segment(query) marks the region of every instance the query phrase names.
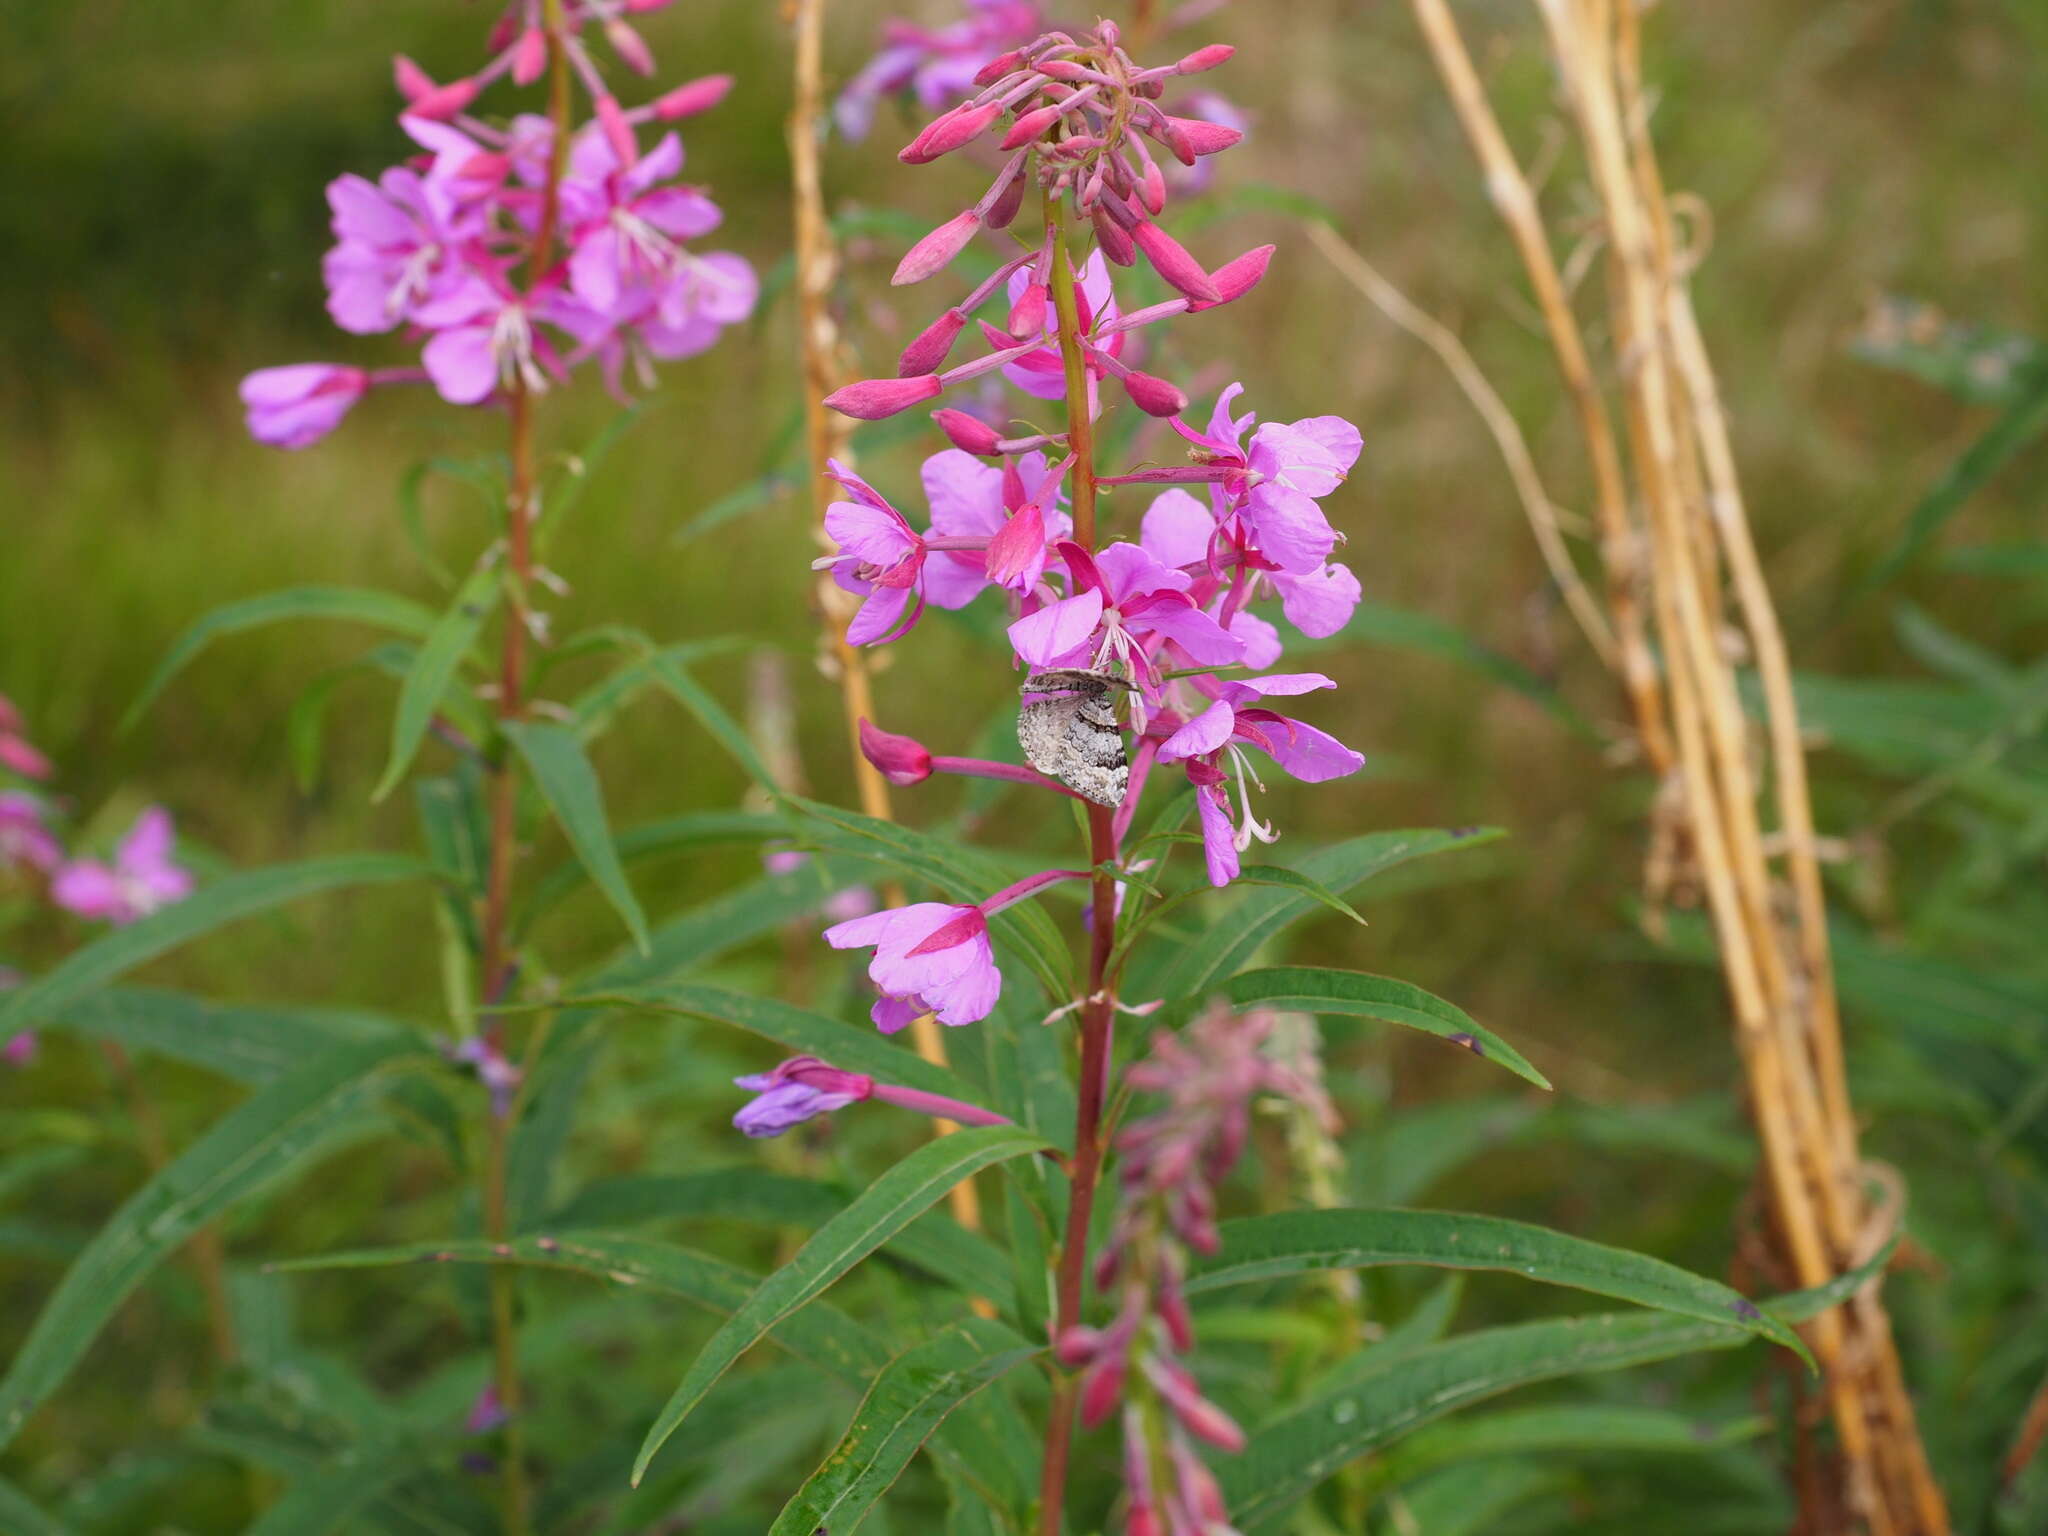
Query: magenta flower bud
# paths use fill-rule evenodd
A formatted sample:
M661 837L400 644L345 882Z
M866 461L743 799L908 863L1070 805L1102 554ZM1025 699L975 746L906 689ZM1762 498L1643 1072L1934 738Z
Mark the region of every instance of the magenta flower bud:
M608 41L617 55L630 69L644 77L654 73L655 62L650 49L638 32L627 23L614 18L606 21L604 29Z
M1135 262L1136 248L1129 233L1109 217L1105 209L1099 206L1090 214L1097 233L1099 247L1108 261L1121 267L1131 267Z
M1178 415L1188 407L1188 398L1178 387L1167 381L1136 370L1130 370L1119 380L1135 405L1150 416L1170 418Z
M934 229L915 243L902 259L891 278L892 285L908 285L923 281L949 265L971 240L981 225L980 216L972 209L962 212Z
M1200 73L1221 66L1235 56L1235 47L1227 44L1212 44L1198 49L1183 57L1172 67L1175 73L1181 75Z
M991 85L1020 66L1024 58L1024 49L1013 49L995 57L981 67L973 78L972 84L979 88Z
M628 13L649 13L667 8L674 0L625 0L624 10Z
M1075 84L1087 82L1095 78L1093 72L1072 61L1061 59L1047 59L1036 63L1035 68L1038 73L1052 79Z
M395 86L408 103L437 89L436 82L409 57L400 54L393 57L393 73Z
M32 1031L21 1031L8 1039L4 1046L0 1046L0 1060L10 1067L18 1069L25 1068L31 1064L36 1056L38 1043L36 1034Z
M751 1138L775 1137L798 1124L871 1097L875 1087L871 1078L837 1069L814 1057L799 1057L784 1061L768 1073L735 1078L735 1084L759 1095L734 1115L732 1124Z
M863 718L858 721L859 746L864 757L894 785L905 788L932 776L932 756L924 746L913 738L883 731Z
M511 46L520 28L520 20L516 11L507 8L493 24L487 36L485 48L487 53L495 57Z
M909 377L934 373L944 361L967 319L957 307L944 312L903 350L899 360L899 377Z
M1115 1409L1120 1401L1126 1374L1125 1360L1120 1354L1097 1361L1089 1368L1083 1379L1080 1404L1083 1425L1091 1429L1099 1426Z
M632 167L638 160L637 144L630 124L615 97L609 94L597 96L595 103L596 116L608 143L623 169Z
M1026 180L1021 176L1013 176L990 202L982 217L986 227L991 230L1004 230L1013 222L1021 208L1026 189Z
M1197 157L1191 142L1178 125L1182 121L1160 114L1151 122L1145 125L1145 130L1151 133L1169 148L1176 158L1189 167L1194 166Z
M1214 302L1198 302L1191 305L1191 309L1202 310L1235 300L1254 287L1264 278L1276 247L1269 244L1248 251L1219 268L1211 277L1220 295Z
M993 428L965 412L951 408L942 408L932 413L932 419L955 447L974 455L995 458L1001 454L1001 438Z
M655 116L662 121L675 121L702 113L720 104L730 91L734 83L731 74L717 74L698 78L674 89L657 98L653 105Z
M1010 311L1006 328L1012 336L1019 338L1040 334L1044 328L1049 296L1045 285L1034 282L1027 285Z
M1132 239L1162 278L1170 285L1194 302L1221 302L1221 294L1216 283L1187 250L1150 219L1140 219L1131 232Z
M978 107L957 108L935 120L899 153L899 160L907 164L928 163L956 150L984 132L1002 111L1001 102L990 102Z
M1034 109L1020 116L1000 142L999 148L1004 151L1014 150L1036 139L1059 120L1065 110L1064 104L1053 104Z
M1077 1324L1060 1332L1054 1343L1054 1354L1060 1363L1070 1368L1078 1368L1089 1364L1095 1359L1103 1344L1103 1335L1100 1330Z
M918 377L859 381L842 387L827 397L823 403L828 407L850 417L862 420L882 420L938 395L943 387L937 376L928 374Z
M1144 174L1136 190L1143 205L1149 213L1155 216L1162 212L1166 201L1166 183L1162 172L1155 161L1148 154L1144 161Z
M426 92L409 102L405 115L439 121L448 120L464 110L478 95L480 87L474 79L460 79Z
M521 33L516 44L511 67L512 78L517 86L527 86L539 79L547 64L548 50L545 31L537 26L530 26Z
M1216 154L1233 147L1244 139L1243 131L1235 127L1200 119L1169 117L1167 121L1185 141L1194 155L1198 157Z

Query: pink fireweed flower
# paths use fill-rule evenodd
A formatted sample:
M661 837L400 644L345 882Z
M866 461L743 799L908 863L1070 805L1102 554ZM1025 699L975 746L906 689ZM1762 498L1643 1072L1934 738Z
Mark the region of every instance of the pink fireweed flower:
M1015 654L1036 669L1080 667L1099 671L1114 665L1149 688L1156 687L1158 670L1149 640L1166 644L1173 655L1195 665L1226 666L1241 661L1244 644L1194 604L1187 592L1194 582L1187 573L1162 564L1140 545L1118 542L1091 554L1068 542L1058 547L1074 588L1071 596L1038 605L1008 628Z
M898 510L863 480L835 460L829 463L828 475L851 493L853 500L832 503L825 513L824 528L839 552L813 564L830 571L837 586L865 600L846 631L850 644L886 643L908 632L921 614L925 602L922 575L927 557L926 543Z
M365 369L334 364L309 363L260 369L247 375L239 385L248 431L256 441L273 447L294 450L309 446L334 430L373 385L372 375Z
M1162 563L1189 572L1195 579L1193 595L1221 617L1227 611L1226 628L1246 641L1245 664L1257 671L1271 666L1281 654L1278 633L1270 623L1247 612L1242 604L1265 594L1268 588L1279 598L1284 616L1302 634L1319 639L1339 633L1349 622L1361 598L1360 584L1347 566L1331 562L1300 576L1275 569L1248 546L1244 529L1233 519L1219 525L1213 510L1177 487L1160 494L1143 515L1141 541L1145 549Z
M377 184L353 173L336 178L326 189L337 243L322 260L330 314L341 329L358 334L382 333L416 317L421 306L445 292L463 276L458 250L484 233L483 216L462 203L450 181L400 166L386 171Z
M650 153L623 168L605 136L585 134L576 139L571 152L571 173L562 186L563 211L571 231L570 286L575 295L600 314L614 314L650 289L668 289L691 274L699 259L683 249L681 243L708 234L723 221L719 207L698 188L666 184L682 171L684 150L677 134L665 134Z
M0 872L20 864L47 874L57 868L63 861L62 847L48 825L46 808L37 797L20 791L0 791Z
M1032 451L1006 458L1000 466L986 464L961 449L947 449L925 459L920 474L931 511L931 532L943 546L934 548L925 569L926 590L932 603L947 609L963 608L991 584L1022 593L1037 583L1045 570L1048 547L1071 534L1071 519L1061 505L1069 460L1050 466L1044 454Z
M193 885L191 874L173 861L174 829L168 812L152 806L141 813L130 831L117 846L112 864L78 860L61 866L51 880L51 900L80 917L122 924L133 922L189 894Z
M970 0L968 17L936 30L894 20L884 26L884 46L850 81L834 105L834 118L842 134L856 141L870 132L877 104L886 96L908 92L925 111L933 111L970 92L983 65L1040 33L1045 23L1039 5L1026 0Z
M1265 697L1293 695L1336 686L1322 674L1302 673L1218 681L1212 678L1191 679L1193 688L1210 699L1209 706L1171 731L1158 748L1160 762L1184 761L1189 780L1197 787L1197 808L1211 885L1222 887L1239 874L1239 856L1254 841L1273 842L1278 833L1252 813L1250 791L1264 786L1243 750L1249 746L1265 754L1289 775L1303 782L1322 782L1357 772L1365 757L1317 728L1263 707ZM1233 819L1229 791L1233 779L1237 787L1238 815Z
M997 1002L1002 985L989 934L987 918L1059 881L1089 878L1089 871L1048 870L1021 880L977 904L914 903L832 926L823 936L836 949L874 948L867 974L880 993L870 1016L883 1033L895 1033L927 1011L947 1025L963 1025L985 1018Z
M476 405L516 383L537 394L566 371L557 347L539 327L546 322L574 335L590 327L591 311L562 288L560 276L550 277L525 294L513 287L508 269L494 267L476 270L460 287L423 308L417 319L436 331L422 351L422 365L438 393L451 404Z

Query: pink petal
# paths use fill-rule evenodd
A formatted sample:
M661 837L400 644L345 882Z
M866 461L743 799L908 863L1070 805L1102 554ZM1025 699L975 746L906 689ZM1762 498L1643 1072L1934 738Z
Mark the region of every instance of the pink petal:
M1141 526L1141 543L1158 562L1171 567L1200 565L1206 562L1209 542L1215 528L1215 520L1209 508L1185 490L1173 489L1158 495L1144 514Z
M1212 886L1220 888L1229 884L1240 873L1240 863L1234 840L1234 830L1227 802L1227 795L1222 786L1205 786L1198 790L1196 800L1209 879Z
M433 335L423 350L422 361L432 382L443 398L453 404L474 405L488 398L496 387L498 376L492 344L492 329L487 326L462 326Z
M1008 631L1014 649L1021 658L1035 666L1051 666L1060 658L1085 643L1099 624L1104 609L1101 592L1091 591L1056 602L1010 625Z
M1258 722L1258 728L1265 741L1262 747L1291 776L1303 782L1321 782L1349 775L1364 766L1364 757L1328 734L1301 722L1284 717Z
M1160 761L1171 761L1204 756L1219 749L1230 739L1236 713L1229 703L1219 700L1177 729L1162 745L1158 754Z
M1270 481L1254 488L1242 516L1250 527L1260 550L1284 571L1304 575L1322 567L1335 545L1335 534L1317 503L1310 496Z
M1286 619L1305 635L1319 639L1337 634L1348 624L1361 598L1361 586L1347 566L1332 562L1307 575L1275 573L1274 580Z
M828 506L824 521L826 532L843 553L870 565L886 568L894 566L918 548L920 541L905 519L891 508L878 508L854 502L835 502Z
M993 536L1005 527L1001 490L1002 470L960 449L946 449L925 459L919 473L931 512L932 532L951 537Z
M81 862L64 866L53 876L50 886L50 897L55 903L79 916L91 919L116 919L128 913L127 901L118 876L107 866L90 862Z

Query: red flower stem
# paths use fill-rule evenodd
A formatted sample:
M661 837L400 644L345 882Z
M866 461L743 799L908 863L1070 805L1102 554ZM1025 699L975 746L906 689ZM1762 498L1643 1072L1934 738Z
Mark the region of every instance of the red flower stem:
M1116 882L1111 871L1118 856L1118 838L1111 809L1090 804L1088 814L1093 913L1087 989L1081 1000L1080 1075L1066 1232L1058 1258L1055 1325L1061 1332L1080 1323L1089 1234L1104 1153L1103 1123L1111 1066L1114 1002L1108 968L1115 935ZM1045 232L1053 247L1052 288L1066 388L1067 434L1073 461L1070 491L1075 543L1092 552L1096 544L1096 493L1094 436L1073 266L1065 247L1064 206L1049 188L1044 197ZM1039 1520L1040 1536L1060 1536L1078 1386L1078 1379L1068 1374L1054 1382L1042 1466Z
M510 589L503 627L497 694L498 717L505 721L517 719L524 710L527 629L525 607L533 566L532 536L537 488L531 394L522 375L514 378L508 392L511 471L507 508L507 577ZM509 1266L493 1265L488 1272L494 1388L504 1415L500 1462L502 1523L507 1536L526 1536L531 1529L530 1496L525 1459L515 1274ZM487 1008L502 1001L511 979L507 947L509 902L516 853L518 780L515 768L501 741L494 756L489 856L481 934L482 997ZM550 57L549 114L553 126L550 161L526 273L529 289L540 282L553 262L559 218L560 185L567 167L570 134L571 84L563 0L544 0L544 19ZM495 1244L506 1240L509 1230L507 1181L511 1135L524 1097L521 1093L505 1115L487 1111L483 1199L484 1233ZM482 1026L493 1050L504 1051L504 1019L487 1012Z

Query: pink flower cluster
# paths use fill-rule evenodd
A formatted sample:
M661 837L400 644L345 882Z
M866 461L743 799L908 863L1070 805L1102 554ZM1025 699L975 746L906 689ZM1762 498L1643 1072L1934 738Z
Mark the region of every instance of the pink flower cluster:
M68 856L57 831L53 805L39 794L18 786L0 787L0 887L19 882L54 905L83 919L121 924L133 922L191 893L192 877L174 858L175 834L169 813L152 805L141 812L108 861ZM48 780L53 770L49 759L26 740L23 718L12 701L0 695L0 772L35 781ZM14 1065L25 1064L34 1052L34 1035L23 1032L0 1045L0 1058ZM12 985L12 972L0 969L0 985Z
M1125 1434L1126 1536L1226 1536L1231 1529L1218 1487L1194 1449L1196 1441L1231 1452L1243 1447L1244 1433L1230 1416L1206 1398L1183 1361L1195 1344L1184 1288L1188 1249L1206 1255L1219 1251L1215 1190L1246 1147L1253 1099L1269 1093L1328 1110L1319 1089L1261 1050L1276 1021L1269 1013L1234 1014L1221 1006L1198 1018L1183 1034L1156 1034L1150 1054L1125 1074L1129 1087L1164 1099L1161 1108L1126 1125L1117 1138L1121 1200L1110 1240L1095 1264L1098 1289L1117 1294L1118 1310L1108 1328L1068 1328L1054 1343L1061 1361L1083 1370L1080 1412L1090 1427L1120 1410Z
M731 86L729 76L699 78L630 109L618 103L592 58L589 35L599 32L629 70L650 75L654 58L625 15L662 8L668 0L582 0L567 6L561 32L551 38L538 0L513 0L495 25L487 66L466 79L439 84L401 56L395 74L405 104L398 119L421 153L373 180L344 174L326 189L336 243L322 261L329 313L339 328L356 336L399 331L420 344L419 366L378 369L315 362L259 370L240 388L252 436L277 447L302 448L330 432L369 390L386 384L428 382L451 404L482 405L514 388L538 392L594 359L616 393L630 368L641 383L651 381L651 363L701 352L754 307L759 285L749 264L735 254L691 248L721 223L721 211L701 189L680 183L684 147L672 130L643 150L639 135L717 106ZM528 86L543 73L558 54L591 98L592 118L559 146L551 119L528 113L495 123L471 111L479 93L502 76Z

